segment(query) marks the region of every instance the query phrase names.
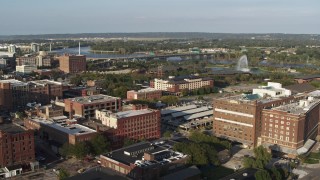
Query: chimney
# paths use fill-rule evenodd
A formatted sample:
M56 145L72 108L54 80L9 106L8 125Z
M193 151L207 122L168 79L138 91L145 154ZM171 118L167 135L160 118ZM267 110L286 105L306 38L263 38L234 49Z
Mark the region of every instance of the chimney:
M69 118L70 120L73 119L73 105L71 101L70 106Z

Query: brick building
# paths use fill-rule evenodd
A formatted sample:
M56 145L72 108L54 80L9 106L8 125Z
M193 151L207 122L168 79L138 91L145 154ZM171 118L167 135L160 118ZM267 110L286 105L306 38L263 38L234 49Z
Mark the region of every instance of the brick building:
M127 99L130 100L147 99L152 100L156 99L160 99L162 96L162 92L161 90L157 90L153 88L145 88L147 89L143 89L136 91L135 90L127 91Z
M27 131L19 127L12 124L0 124L0 166L3 167L14 165L24 164L28 164L35 161L35 152L34 135L34 131L32 130L27 130Z
M26 118L24 121L24 125L27 129L31 129L36 130L37 133L40 138L44 140L53 141L61 145L65 143L75 144L79 142L87 141L94 137L97 133L97 131L81 125L79 124L69 123L69 121L65 116L64 120L63 117L56 121L41 119L43 118Z
M173 171L178 168L181 169L185 165L187 160L187 156L181 153L174 151L168 147L175 143L173 140L169 143L162 141L161 143L157 143L143 142L139 143L123 148L116 150L106 154L100 156L101 166L111 169L119 173L127 176L131 178L139 180L148 179L158 179L169 171Z
M190 76L177 76L179 77L170 76L169 79L165 80L161 79L157 79L157 78L150 82L150 87L155 88L155 89L179 94L180 93L185 89L190 90L194 90L207 87L212 88L214 87L214 83L213 79L205 77L205 78L193 75L188 75Z
M287 154L291 157L306 153L312 146L316 142L312 140L314 140L319 133L320 105L320 99L316 99L312 97L308 97L307 99L303 99L297 102L295 102L268 109L264 109L262 112L262 129L261 136L258 140L258 145L262 144L266 147L277 152L281 152Z
M28 82L23 82L13 79L7 80L0 80L0 109L14 110L24 108L28 102L35 102L44 104L48 104L52 100L56 99L56 97L61 98L62 96L62 84L58 82L47 80L32 81Z
M95 117L95 110L98 109L104 109L114 111L120 111L122 106L121 98L104 95L100 94L101 95L94 95L90 96L78 97L66 99L64 100L65 106L65 111L71 113L72 115L76 115L87 118L91 118Z
M281 88L281 84L275 83L269 83L268 86L264 86L257 89L253 89L253 94L246 94L216 99L214 99L213 104L213 116L214 114L213 129L215 135L220 137L225 138L242 143L247 146L251 147L255 147L257 144L257 139L261 134L261 113L264 108L273 107L281 105L285 103L289 103L300 97L291 96L291 92L285 89Z
M305 76L295 77L294 80L300 84L303 83L310 82L314 80L320 80L320 75L309 75Z
M63 93L65 98L72 98L82 96L88 96L95 95L99 95L101 91L102 90L96 87L72 87L69 89L64 91Z
M64 72L67 73L79 73L85 71L86 71L86 56L82 55L64 55L60 57L59 58L59 65L60 63L59 69Z
M146 109L140 110L133 110L114 113L106 110L96 110L96 119L101 120L102 124L115 130L111 134L113 142L121 146L125 138L136 140L147 139L157 139L161 137L161 132L160 111L156 110Z

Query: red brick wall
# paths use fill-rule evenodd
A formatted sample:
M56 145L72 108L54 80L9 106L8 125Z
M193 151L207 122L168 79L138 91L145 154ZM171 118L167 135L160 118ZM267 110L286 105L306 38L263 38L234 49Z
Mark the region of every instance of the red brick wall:
M0 132L0 166L3 167L12 165L17 164L27 164L27 163L35 161L35 155L34 136L34 132L31 130L29 130L24 132L13 134L8 133Z

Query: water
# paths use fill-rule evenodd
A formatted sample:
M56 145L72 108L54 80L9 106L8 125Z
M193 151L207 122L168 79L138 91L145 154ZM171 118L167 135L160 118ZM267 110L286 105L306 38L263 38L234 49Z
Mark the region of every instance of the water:
M117 58L134 57L140 57L149 56L146 54L106 54L94 53L90 52L90 47L81 47L81 55L86 55L87 58ZM71 48L61 49L53 51L54 52L61 55L64 54L78 54L79 52L79 48L77 47L75 48Z
M245 55L241 56L237 64L236 69L236 70L245 72L249 72L250 70L248 66L248 62L247 57L248 56Z

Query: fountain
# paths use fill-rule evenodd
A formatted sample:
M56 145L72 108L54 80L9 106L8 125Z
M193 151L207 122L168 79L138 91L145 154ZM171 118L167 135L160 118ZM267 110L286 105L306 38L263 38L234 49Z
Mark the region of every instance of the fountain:
M242 55L238 61L236 68L237 71L247 72L251 71L250 70L248 66L248 62L247 57L248 56L244 55L243 56Z

